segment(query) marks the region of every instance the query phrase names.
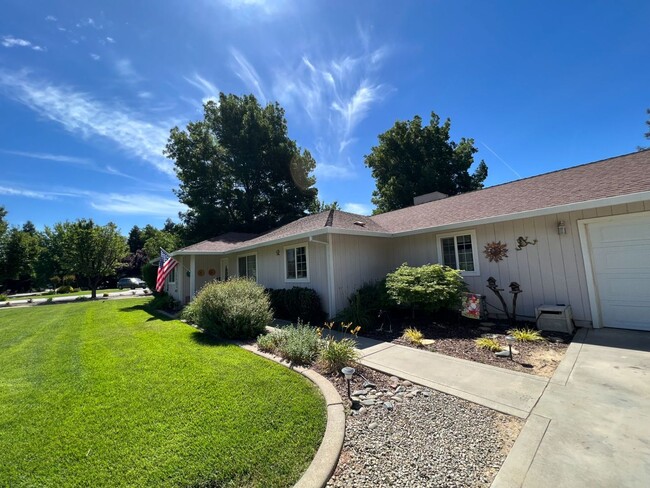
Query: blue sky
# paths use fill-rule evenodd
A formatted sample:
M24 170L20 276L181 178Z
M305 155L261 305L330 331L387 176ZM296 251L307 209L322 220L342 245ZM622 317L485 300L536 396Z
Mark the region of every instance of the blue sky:
M445 2L337 1L276 0L116 1L109 2L4 0L0 26L0 202L7 208L12 225L32 220L38 227L77 217L91 217L101 223L115 221L125 234L132 225L158 224L182 210L171 189L176 186L172 163L161 155L170 128L202 117L201 103L221 92L253 93L262 101L278 101L286 110L290 136L314 154L320 199L339 202L346 210L369 213L374 182L362 161L381 133L398 121L435 112L452 120L453 138L472 137L489 168L488 186L629 152L646 143L645 109L650 107L650 66L647 62L650 1Z

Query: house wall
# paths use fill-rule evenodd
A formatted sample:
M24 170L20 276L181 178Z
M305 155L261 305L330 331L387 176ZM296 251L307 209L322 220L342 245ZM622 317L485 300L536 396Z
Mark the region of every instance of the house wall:
M195 267L196 293L206 284L215 279L222 279L221 272L221 258L228 258L228 269L230 277L237 276L238 270L238 257L253 254L257 254L257 282L267 288L290 288L294 286L313 288L320 295L324 309L328 311L329 301L327 275L326 246L325 244L303 240L298 240L290 242L262 247L251 251L246 251L224 255L195 255ZM294 282L285 280L285 247L299 244L308 246L308 263L309 281ZM175 284L168 284L168 292L179 301L181 296L179 282ZM185 276L183 284L184 297L190 297L190 278ZM189 270L191 266L191 256L183 256L182 264ZM214 270L214 274L210 275L210 270Z
M650 210L650 201L640 202L550 215L477 226L459 230L472 230L476 231L480 276L464 278L471 291L485 295L488 303L488 312L493 315L501 308L497 298L486 286L488 277L494 277L501 288L507 291L502 292L507 304L511 302L508 286L511 281L517 281L524 292L519 295L517 305L517 316L534 319L536 306L544 304L570 303L577 325L591 326L591 317L583 258L578 231L578 220L598 217L631 213ZM390 259L392 269L405 262L413 266L438 262L436 234L442 234L434 232L392 239ZM508 257L499 262L489 262L483 253L484 246L493 240L508 244ZM528 245L519 251L515 249L518 236L528 236L529 240L539 239L536 245ZM557 223L564 219L568 232L560 237L557 231Z
M393 269L390 260L393 239L381 237L372 237L332 234L334 287L335 305L335 313L347 306L350 295L364 284L376 281L382 278Z

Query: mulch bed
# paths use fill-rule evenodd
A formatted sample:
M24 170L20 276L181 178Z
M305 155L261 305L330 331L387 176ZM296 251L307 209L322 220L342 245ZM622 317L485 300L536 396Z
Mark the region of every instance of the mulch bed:
M463 318L453 314L441 314L434 317L417 317L391 316L392 333L387 322L382 331L375 327L362 329L359 335L383 341L411 347L417 347L401 338L405 328L412 327L422 332L426 338L435 340L434 345L419 347L427 350L459 358L478 362L517 371L543 376L550 377L563 357L573 336L566 334L541 332L546 340L534 342L519 342L513 347L518 353L513 355L513 360L496 356L494 352L476 347L475 340L489 334L494 335L504 348L507 348L505 337L511 326L498 322L482 322ZM519 323L517 327L535 329L535 325L530 323Z

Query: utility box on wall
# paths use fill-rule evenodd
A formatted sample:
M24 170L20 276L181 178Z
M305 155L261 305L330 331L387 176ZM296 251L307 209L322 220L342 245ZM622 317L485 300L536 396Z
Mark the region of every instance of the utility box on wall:
M536 324L538 329L544 331L562 332L572 334L574 331L574 326L572 314L572 310L570 305L541 305L536 308Z

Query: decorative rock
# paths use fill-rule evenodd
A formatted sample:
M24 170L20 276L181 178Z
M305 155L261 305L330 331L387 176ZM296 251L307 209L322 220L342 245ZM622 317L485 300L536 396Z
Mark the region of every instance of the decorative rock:
M389 401L388 402L384 402L383 407L390 411L394 409L394 403Z
M358 414L362 414L366 412L367 411L366 407L364 407L362 406L357 412Z
M498 357L510 357L510 353L509 350L505 349L497 352L494 354Z
M376 429L374 428L378 427L378 423L374 422L370 424L369 424L368 428L371 429Z
M428 397L432 394L428 391L424 390L422 393L422 394L424 397Z
M391 400L401 402L403 401L403 398L399 396L395 396L391 398L393 399Z
M354 390L356 391L352 392L351 396L356 397L366 395L366 391L364 390Z
M389 379L391 383L398 383L400 379L395 376L391 376Z
M409 380L404 380L402 383L403 386L405 387L409 387L413 386L412 382L408 381Z
M422 345L425 346L433 345L435 342L435 340L431 339L422 339L421 342Z
M405 391L405 387L403 386L398 386L396 390L397 393L400 393Z
M377 390L375 389L371 389L370 392L370 394L376 394L377 392Z
M373 383L369 381L365 381L363 384L363 388L369 388L371 389L376 388L376 385Z
M361 400L360 404L361 403L364 406L372 406L376 404L375 400L371 400L365 399L367 400Z

